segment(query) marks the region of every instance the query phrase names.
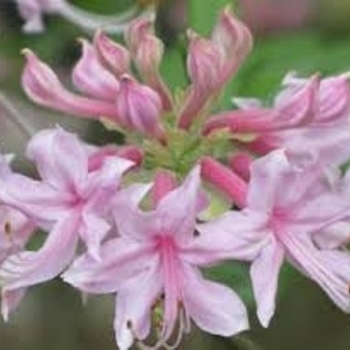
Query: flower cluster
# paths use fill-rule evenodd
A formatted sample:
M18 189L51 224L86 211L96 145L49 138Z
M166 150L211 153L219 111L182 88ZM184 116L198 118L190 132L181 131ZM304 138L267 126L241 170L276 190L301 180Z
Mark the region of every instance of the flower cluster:
M266 328L274 314L279 272L285 260L318 285L342 311L350 313L350 256L346 248L350 235L350 175L340 171L340 166L350 158L350 89L347 74L323 79L317 74L307 79L298 78L295 73L288 74L271 106L255 99L235 98L233 110L212 113L219 95L245 59L252 47L252 38L248 29L227 8L222 11L210 38L204 38L193 31L188 31L189 49L187 64L190 85L183 94L174 95L159 72L163 54L163 44L154 34L152 20L143 18L133 21L126 32L126 46L115 43L103 31L97 31L92 42L82 40L82 56L72 71L72 82L79 92L71 92L63 86L54 72L31 51L25 50L26 63L22 80L24 90L31 99L40 105L86 118L100 120L108 127L117 129L125 134L125 145L91 146L59 127L41 131L28 144L27 156L37 166L38 178L33 179L11 171L5 159L1 161L0 176L1 223L0 250L0 282L2 290L2 313L5 320L18 305L29 287L52 279L58 276L84 294L112 294L116 295L115 330L117 344L121 350L129 349L135 341L141 349L177 348L183 334L190 331L192 321L204 331L221 336L231 336L249 328L247 312L244 304L236 293L225 285L205 279L201 270L229 259L243 261L250 265L250 274L260 322ZM48 233L39 250L27 250L26 244L37 228ZM224 212L215 215L211 205L215 196L228 204ZM151 337L156 339L153 345L146 345Z

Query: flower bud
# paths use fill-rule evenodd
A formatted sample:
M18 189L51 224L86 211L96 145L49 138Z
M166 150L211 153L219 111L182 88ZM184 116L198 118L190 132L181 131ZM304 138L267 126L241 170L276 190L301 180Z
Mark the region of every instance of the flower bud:
M82 45L82 56L75 66L72 73L72 79L75 86L83 93L95 98L108 101L114 101L115 95L119 88L119 84L116 78L107 70L103 67L99 60L98 56L94 47L86 40L81 39L80 41Z
M220 15L217 24L212 33L212 40L221 52L222 57L225 59L225 72L223 72L223 80L225 81L229 80L239 67L251 50L253 43L252 35L247 27L233 15L230 7L228 5Z
M140 17L133 21L131 23L125 33L125 40L132 55L134 55L137 51L139 45L144 37L148 35L153 35L153 19L151 18Z
M217 48L211 41L200 37L195 32L189 32L190 42L188 59L187 62L188 72L192 82L201 92L208 93L217 85L220 80L220 76L222 69L222 65L223 61Z
M88 98L74 94L65 89L53 71L32 52L29 50L23 50L26 60L26 64L22 76L22 87L29 98L35 102L43 106L67 113L89 118L97 119L101 116L120 122L117 116L114 103Z
M162 106L164 110L172 110L172 99L171 94L166 84L161 77L159 73L159 68L162 60L164 48L162 42L153 34L153 20L151 19L142 18L136 20L130 25L129 29L126 33L126 41L127 43L136 66L142 78L146 83L148 85L159 94L162 102Z
M159 95L154 90L147 86L140 84L127 75L123 75L120 81L120 89L117 95L116 102L116 107L118 115L123 119L124 124L137 131L159 138L162 136L163 130L159 122L160 115L162 111L162 104Z
M129 72L130 60L130 56L128 51L121 45L113 41L104 33L100 30L97 30L94 39L93 44L100 58L102 63L112 72L118 77L123 74Z

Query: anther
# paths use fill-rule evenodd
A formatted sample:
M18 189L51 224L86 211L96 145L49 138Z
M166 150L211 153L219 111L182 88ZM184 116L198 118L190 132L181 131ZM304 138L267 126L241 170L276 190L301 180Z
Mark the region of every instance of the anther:
M200 232L196 229L195 228L193 235L195 237L196 237L200 236Z
M12 229L11 225L7 220L4 225L4 230L5 234L9 236L10 234L11 236Z

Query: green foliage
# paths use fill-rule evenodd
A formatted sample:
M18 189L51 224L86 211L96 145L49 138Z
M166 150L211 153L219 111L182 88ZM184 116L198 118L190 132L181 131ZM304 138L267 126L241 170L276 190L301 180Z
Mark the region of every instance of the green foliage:
M218 14L225 6L229 4L233 5L235 1L229 0L207 0L204 2L200 0L189 0L189 14L190 26L201 34L209 34L215 23Z

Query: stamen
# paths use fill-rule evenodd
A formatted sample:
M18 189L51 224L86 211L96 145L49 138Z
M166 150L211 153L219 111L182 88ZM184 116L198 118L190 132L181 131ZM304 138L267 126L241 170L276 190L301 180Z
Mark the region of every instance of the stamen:
M163 348L167 350L174 350L178 347L181 342L183 334L188 332L189 328L188 326L188 322L183 305L181 301L179 301L179 309L178 326L178 330L176 336L175 342L173 344L169 344L168 342L171 335L165 338L160 337L154 345L148 344L138 339L137 338L132 328L130 329L132 333L136 343L135 342L136 347L140 350L157 350ZM154 307L155 310L159 305L160 300L159 298ZM162 325L162 331L159 333L164 333L164 325ZM161 322L163 323L163 319Z

